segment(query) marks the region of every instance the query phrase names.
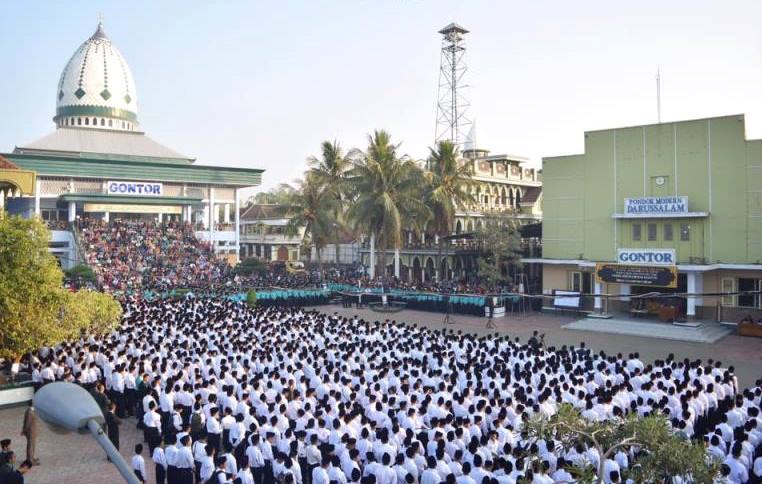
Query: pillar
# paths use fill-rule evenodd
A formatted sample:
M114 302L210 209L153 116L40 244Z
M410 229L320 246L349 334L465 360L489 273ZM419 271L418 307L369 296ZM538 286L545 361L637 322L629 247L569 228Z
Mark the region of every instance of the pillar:
M400 278L400 252L399 248L395 248L394 257L394 274L396 278Z
M375 234L372 233L370 237L370 253L369 257L370 267L369 275L371 279L375 278Z
M68 204L68 220L71 224L71 222L75 222L76 218L76 202L71 202L71 200Z
M414 281L413 280L413 271L412 264L408 266L408 282Z
M3 211L5 206L5 191L1 189L0 190L0 211Z
M163 213L158 213L157 216L157 220L159 224L163 223Z
M35 215L39 217L41 215L40 206L40 200L41 182L39 178L38 178L35 183L35 192L34 211Z
M234 190L235 204L235 239L236 253L238 257L240 249L240 203L238 191L238 187Z
M214 188L209 186L208 212L209 214L208 221L209 241L212 246L213 252L216 252L214 242L215 209L214 198Z
M631 285L627 284L620 284L620 301L625 304L624 310L627 310L628 305L631 300L630 296L631 292ZM623 308L618 308L621 309Z
M230 205L229 203L225 203L223 209L224 209L223 218L223 222L227 224L228 223L230 223Z
M602 308L602 300L601 296L602 291L602 287L601 283L596 281L594 284L594 292L595 296L594 301L594 306L595 312L600 313Z
M110 219L110 213L108 212L104 212L103 219L104 222L108 223Z
M688 295L687 300L687 306L686 315L688 320L693 320L696 316L696 298L690 295L697 293L697 272L687 272L687 291Z

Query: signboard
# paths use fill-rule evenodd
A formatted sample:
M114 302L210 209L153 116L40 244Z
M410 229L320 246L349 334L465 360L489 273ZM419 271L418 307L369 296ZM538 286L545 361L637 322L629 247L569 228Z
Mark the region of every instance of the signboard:
M610 282L643 286L664 287L674 288L677 287L677 268L674 266L653 266L633 265L611 264L596 264L596 276L599 282Z
M681 214L688 213L688 197L683 196L681 197L654 197L624 198L624 213L628 215L665 214Z
M107 184L107 193L113 195L125 195L148 196L161 196L163 193L163 183L144 182L124 181L109 181Z
M160 213L165 214L182 214L182 206L146 205L114 204L89 203L84 203L84 212L93 212L128 213L143 213L156 214Z
M553 305L557 307L570 308L580 308L581 294L582 293L573 291L554 290L554 298Z
M617 262L621 264L642 265L676 265L676 254L674 249L617 249Z

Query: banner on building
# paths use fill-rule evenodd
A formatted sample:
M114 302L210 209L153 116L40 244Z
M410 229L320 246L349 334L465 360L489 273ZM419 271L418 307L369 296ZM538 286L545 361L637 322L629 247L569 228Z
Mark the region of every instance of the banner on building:
M107 186L107 193L111 195L125 195L148 196L163 196L163 183L128 181L108 181Z
M557 307L566 308L573 308L577 309L580 307L581 299L581 292L572 291L554 290L553 294L554 298L553 305Z
M625 284L645 286L677 288L677 270L676 266L655 266L635 265L613 264L596 264L596 277L599 282L611 282Z
M629 198L624 198L624 210L625 214L630 215L665 214L679 214L688 213L688 197L682 196L680 197L651 197Z
M668 266L676 264L676 253L674 249L617 249L617 262L621 264L640 265L666 265Z
M84 212L113 213L137 213L156 214L160 213L165 214L182 214L182 206L146 205L114 204L89 203L85 203L83 208Z

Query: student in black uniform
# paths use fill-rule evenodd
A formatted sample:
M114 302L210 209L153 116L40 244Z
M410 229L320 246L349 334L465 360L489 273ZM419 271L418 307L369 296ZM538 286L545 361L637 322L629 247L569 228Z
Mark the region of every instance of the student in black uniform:
M116 415L116 409L117 407L115 402L110 402L108 411L105 416L106 420L107 434L109 439L118 451L120 447L120 436L119 427L123 421Z

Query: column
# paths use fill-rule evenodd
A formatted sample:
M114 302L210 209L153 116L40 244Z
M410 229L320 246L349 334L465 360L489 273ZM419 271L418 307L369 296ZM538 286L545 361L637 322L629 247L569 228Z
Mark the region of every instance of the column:
M0 190L0 211L3 211L5 206L5 191L1 189Z
M40 208L40 200L41 182L39 178L37 178L35 188L34 212L38 217L39 217L41 213Z
M71 224L71 222L75 222L76 218L76 202L69 202L68 205L68 220Z
M214 199L214 188L209 186L208 212L209 214L208 232L209 230L209 241L211 245L212 243L213 252L216 252L214 241L215 208Z
M236 254L239 254L240 246L240 202L239 198L238 189L237 187L234 191L235 203L235 236Z
M600 296L602 292L602 286L600 282L594 282L594 292L595 296L594 301L594 308L596 313L601 313L602 305L602 299Z
M158 213L157 216L157 220L158 224L164 223L163 222L163 215L162 213Z
M413 270L412 265L409 265L408 268L408 282L413 281Z
M108 212L104 212L103 219L104 222L108 223L110 219L110 213Z
M687 300L687 308L686 315L688 320L694 320L696 316L696 298L691 296L691 294L695 294L697 291L697 272L687 272L687 291L688 295Z
M400 252L399 248L396 248L394 254L394 274L396 278L400 278Z
M624 310L628 310L629 303L631 300L630 296L631 292L631 285L627 284L620 284L620 300L624 306ZM617 309L622 309L621 307Z
M369 258L370 266L369 275L372 280L375 276L375 234L372 233L370 237L370 253Z
M225 203L223 207L224 212L223 215L223 222L227 224L228 223L230 223L230 205L229 203Z

